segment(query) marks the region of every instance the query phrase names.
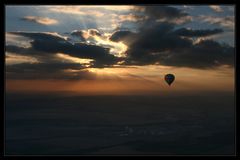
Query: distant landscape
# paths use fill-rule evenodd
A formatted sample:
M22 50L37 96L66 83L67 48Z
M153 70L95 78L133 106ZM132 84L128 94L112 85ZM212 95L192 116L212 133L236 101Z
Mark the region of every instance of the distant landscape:
M170 97L154 96L70 96L66 97L64 95L34 95L6 94L6 153L17 155L50 155L54 154L59 155L74 155L89 154L98 155L105 154L109 155L122 154L126 155L131 154L189 155L204 154L209 155L234 154L234 95L229 94L219 94L196 96L174 96Z

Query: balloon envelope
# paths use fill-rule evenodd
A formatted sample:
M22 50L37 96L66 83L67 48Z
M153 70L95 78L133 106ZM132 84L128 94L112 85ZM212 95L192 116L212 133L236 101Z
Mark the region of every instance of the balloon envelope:
M175 76L172 74L166 74L165 76L165 80L168 84L170 86L175 79Z

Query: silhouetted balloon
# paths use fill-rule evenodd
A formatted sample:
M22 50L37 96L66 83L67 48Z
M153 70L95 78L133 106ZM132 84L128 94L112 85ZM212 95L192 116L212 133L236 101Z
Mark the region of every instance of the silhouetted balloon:
M168 84L170 86L175 79L175 76L172 74L166 74L165 76L165 80Z

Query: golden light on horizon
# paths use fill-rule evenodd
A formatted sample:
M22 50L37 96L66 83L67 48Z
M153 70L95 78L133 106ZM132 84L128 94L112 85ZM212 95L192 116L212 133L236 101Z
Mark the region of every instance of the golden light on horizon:
M63 62L65 60L75 62L73 63L78 63L83 65L84 66L89 67L91 63L91 62L95 61L93 59L79 58L75 57L62 53L57 53L56 56L62 59L63 59Z
M29 64L39 63L39 62L36 58L29 56L20 55L13 53L11 53L7 52L6 57L6 65L20 64L23 63L31 63Z
M135 66L130 68L125 67L123 68L92 68L84 69L96 75L95 79L88 80L84 79L74 80L7 80L7 90L10 91L37 92L60 91L66 91L75 92L81 94L92 94L90 95L99 94L153 94L162 95L170 93L187 94L195 93L205 91L211 92L214 91L234 91L234 69L224 66L214 70L205 70L186 68L176 68L172 67L156 66L152 65L150 66L145 66L139 67ZM164 75L168 73L173 73L176 78L172 85L168 86L164 79ZM79 70L67 70L65 71L73 74L79 72Z

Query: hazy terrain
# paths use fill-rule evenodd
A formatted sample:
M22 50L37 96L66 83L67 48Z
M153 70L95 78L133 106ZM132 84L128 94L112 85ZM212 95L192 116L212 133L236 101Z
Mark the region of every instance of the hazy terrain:
M181 154L234 154L234 97L232 93L184 96L97 96L67 96L63 94L14 94L6 93L5 117L5 138L6 154L14 155L55 154L59 155L100 154L162 154L166 155Z

